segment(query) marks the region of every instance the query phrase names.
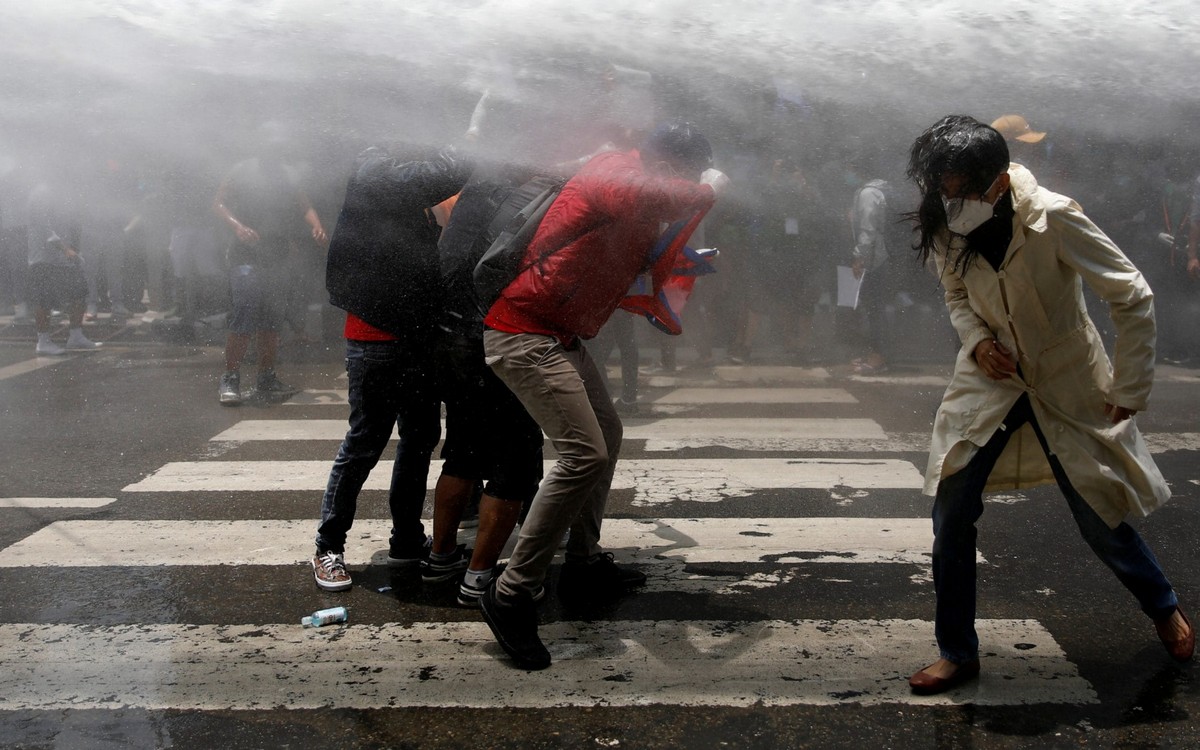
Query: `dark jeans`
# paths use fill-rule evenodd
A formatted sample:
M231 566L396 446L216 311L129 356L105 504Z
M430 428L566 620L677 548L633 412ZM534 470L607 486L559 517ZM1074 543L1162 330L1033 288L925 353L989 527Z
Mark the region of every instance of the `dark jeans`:
M621 390L621 398L627 403L636 402L638 393L638 377L639 355L634 326L635 319L632 314L617 309L596 336L586 344L589 352L604 378L610 392L614 391L607 375L607 362L614 348L619 349L622 381Z
M978 658L978 638L974 628L976 605L976 523L983 511L982 492L992 469L1011 435L1026 422L1031 423L1083 537L1096 554L1135 597L1146 614L1156 620L1170 616L1178 603L1174 592L1155 558L1134 529L1124 522L1112 530L1074 489L1056 456L1051 452L1035 419L1027 396L1023 395L1012 407L1002 426L962 470L939 482L933 512L934 540L933 553L933 571L937 602L935 631L941 657L958 664Z
M366 479L379 460L392 434L393 426L398 427L399 439L389 495L392 524L391 546L415 544L424 540L425 532L420 519L427 492L427 481L431 455L440 438L440 405L432 380L428 346L411 347L395 342L364 342L348 340L346 363L349 382L349 428L333 464L321 508L321 519L316 538L317 551L343 552L347 533L353 523L359 494Z
M891 339L885 308L894 301L895 292L894 265L890 259L877 268L866 273L860 289L859 304L867 323L867 342L871 351L880 355L886 360L891 359L892 350Z

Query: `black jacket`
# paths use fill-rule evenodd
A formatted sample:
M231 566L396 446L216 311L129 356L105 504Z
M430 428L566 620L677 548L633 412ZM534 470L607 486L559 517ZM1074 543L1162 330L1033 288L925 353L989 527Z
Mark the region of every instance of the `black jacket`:
M347 187L344 203L331 239L326 269L326 284L331 303L371 325L394 334L406 343L423 344L432 340L442 313L442 288L437 248L439 229L429 209L460 191L471 173L471 165L451 148L426 156L393 153L373 146L360 154Z

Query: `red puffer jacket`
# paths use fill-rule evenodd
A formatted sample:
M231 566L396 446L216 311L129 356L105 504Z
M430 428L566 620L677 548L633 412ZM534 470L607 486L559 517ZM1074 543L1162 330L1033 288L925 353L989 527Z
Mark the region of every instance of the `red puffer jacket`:
M485 318L485 325L503 332L554 335L565 343L577 337L592 338L613 313L638 275L646 269L648 257L660 233L662 223L675 221L711 206L715 198L711 187L682 179L657 177L646 172L638 152L606 153L592 158L565 186L544 217L525 255L526 268L501 294Z

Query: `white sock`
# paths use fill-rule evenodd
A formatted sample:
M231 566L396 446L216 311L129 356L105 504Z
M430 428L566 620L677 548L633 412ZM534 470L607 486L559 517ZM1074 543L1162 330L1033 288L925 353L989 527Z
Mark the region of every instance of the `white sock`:
M472 586L481 587L492 579L492 569L486 569L481 571L473 570L468 570L464 577L464 582Z

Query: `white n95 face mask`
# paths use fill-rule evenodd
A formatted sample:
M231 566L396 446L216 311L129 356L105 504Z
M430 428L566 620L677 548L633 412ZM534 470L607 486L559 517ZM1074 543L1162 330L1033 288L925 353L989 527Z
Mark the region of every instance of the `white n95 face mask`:
M953 234L966 235L993 217L995 205L1001 196L997 196L996 200L989 202L978 199L969 200L960 198L952 199L942 198L947 221L947 227ZM983 194L990 191L995 185L995 180Z

